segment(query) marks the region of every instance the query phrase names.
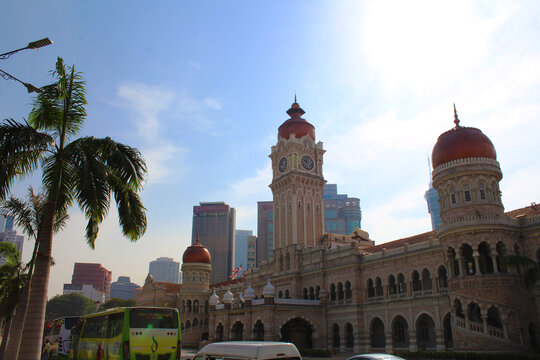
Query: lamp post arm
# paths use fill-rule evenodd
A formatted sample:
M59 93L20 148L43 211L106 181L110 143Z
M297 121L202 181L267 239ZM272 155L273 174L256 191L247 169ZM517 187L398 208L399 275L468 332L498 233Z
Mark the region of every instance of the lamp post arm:
M22 84L27 88L28 93L34 92L39 93L43 91L33 85L22 81L10 74L0 69L0 76L6 80L14 80L21 83Z

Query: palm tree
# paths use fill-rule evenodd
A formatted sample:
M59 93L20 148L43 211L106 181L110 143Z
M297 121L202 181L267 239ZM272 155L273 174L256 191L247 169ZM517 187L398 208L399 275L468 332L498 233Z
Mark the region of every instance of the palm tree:
M21 296L26 277L21 261L21 257L19 252L15 245L9 242L0 242L0 255L4 259L4 263L0 267L0 321L3 325L3 336L2 343L0 347L0 359L3 359L8 339L8 335L11 324L12 316Z
M8 215L15 219L15 223L25 234L34 239L34 248L30 262L26 266L27 276L21 296L16 311L15 315L12 320L5 355L5 360L13 360L17 359L28 302L30 286L30 281L32 277L35 260L38 248L38 234L43 216L43 210L45 203L45 195L40 193L36 194L31 186L28 191L28 202L12 197L1 205ZM57 213L55 216L55 223L52 232L56 233L64 227L69 217L66 213Z
M42 173L42 185L45 192L46 202L43 209L43 217L38 236L39 247L36 257L19 357L25 359L39 359L47 295L55 214L64 212L74 203L78 204L88 220L85 234L87 243L94 248L100 225L108 211L113 195L118 211L119 221L123 234L133 242L143 235L147 226L145 210L138 193L142 188L146 175L146 163L138 150L106 138L83 137L72 140L80 131L86 117L85 84L73 66L67 68L59 57L52 73L55 82L42 88L35 102L27 123L18 123L12 120L6 120L0 126L0 200L5 199L14 180L33 172L41 163Z

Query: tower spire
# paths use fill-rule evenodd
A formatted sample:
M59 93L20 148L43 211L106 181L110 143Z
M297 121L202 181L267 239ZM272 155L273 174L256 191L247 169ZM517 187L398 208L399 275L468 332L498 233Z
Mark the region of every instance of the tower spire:
M199 245L199 234L197 231L196 244L197 245Z
M454 108L454 123L456 124L456 128L457 127L461 126L459 125L460 121L457 114L455 103L453 104Z

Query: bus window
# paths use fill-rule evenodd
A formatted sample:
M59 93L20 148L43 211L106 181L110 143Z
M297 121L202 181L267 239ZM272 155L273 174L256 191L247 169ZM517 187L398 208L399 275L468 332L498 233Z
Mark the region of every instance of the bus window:
M66 317L64 320L64 327L69 330L71 330L74 325L76 325L79 319L79 317Z
M82 332L81 337L84 338L102 338L106 336L106 324L107 324L105 316L99 316L97 317L91 317L87 319Z
M109 315L108 322L108 332L107 337L109 338L113 338L121 334L122 334L123 330L124 318L124 313L117 313Z
M178 317L177 313L171 310L165 309L149 309L143 308L141 309L132 309L130 312L130 328L155 328L178 329Z

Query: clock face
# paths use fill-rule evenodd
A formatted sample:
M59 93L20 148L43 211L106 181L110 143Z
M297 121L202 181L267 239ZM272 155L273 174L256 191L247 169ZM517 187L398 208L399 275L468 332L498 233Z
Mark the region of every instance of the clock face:
M312 170L314 166L314 162L312 158L308 155L304 155L301 159L301 163L303 167L307 170Z
M286 170L287 166L287 158L284 157L280 159L278 168L280 172L284 172Z

